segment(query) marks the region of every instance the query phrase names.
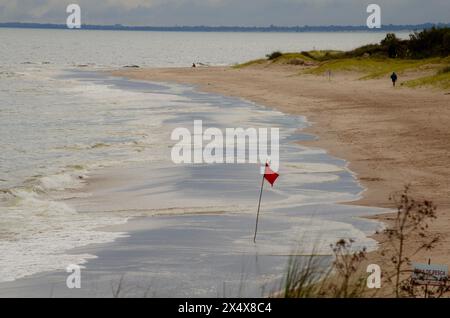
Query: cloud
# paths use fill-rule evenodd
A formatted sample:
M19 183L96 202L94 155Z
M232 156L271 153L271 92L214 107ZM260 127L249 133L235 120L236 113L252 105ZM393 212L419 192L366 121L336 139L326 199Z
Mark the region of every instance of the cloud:
M375 2L382 7L382 18L384 24L400 24L432 22L450 22L450 2L446 0L428 0L425 6L423 0L269 0L95 0L0 0L0 22L8 22L17 21L21 22L64 23L67 16L65 10L68 4L77 3L81 6L83 23L98 24L155 25L253 25L264 26L272 24L279 25L323 25L334 24L347 25L364 24L367 17L366 8L368 4Z

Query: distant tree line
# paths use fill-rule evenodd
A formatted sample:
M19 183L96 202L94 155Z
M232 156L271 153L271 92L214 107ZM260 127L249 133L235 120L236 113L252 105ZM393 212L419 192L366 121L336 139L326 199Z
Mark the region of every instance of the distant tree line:
M114 30L137 31L152 31L195 32L343 32L362 31L375 32L398 31L405 31L429 29L434 26L441 28L450 26L449 24L445 23L434 24L430 23L410 25L384 25L379 29L368 29L366 25L354 26L331 25L327 26L278 26L274 25L266 26L182 26L126 26L121 24L109 25L91 25L83 24L81 29L90 30ZM15 28L30 28L53 29L68 29L65 24L24 23L19 22L11 22L7 23L0 23L0 27Z

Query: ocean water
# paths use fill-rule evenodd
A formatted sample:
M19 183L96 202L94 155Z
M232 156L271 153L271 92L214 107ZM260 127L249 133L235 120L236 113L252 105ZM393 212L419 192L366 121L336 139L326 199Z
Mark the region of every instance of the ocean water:
M253 267L245 269L254 282L247 295L257 295L264 284L280 278L288 255L297 250L307 253L314 249L325 254L329 253L328 246L339 238L355 238L357 247L376 248L376 243L366 237L381 224L356 217L379 212L375 209L346 207L337 203L356 200L363 190L343 160L329 156L325 150L305 147L294 142L314 138L298 130L309 125L306 118L289 116L243 100L199 92L194 87L164 83L147 83L111 77L103 71L129 65L160 67L188 66L193 62L215 65L228 65L260 57L273 50L294 51L313 49L350 49L360 45L379 41L385 34L369 33L266 34L252 33L177 33L0 29L0 177L0 282L9 282L40 273L62 272L68 264L84 264L85 268L107 276L123 273L124 264L148 264L131 270L136 275L145 275L167 288L159 288L161 295L176 295L176 286L167 282L179 281L188 287L181 296L215 296L225 280L236 288L243 260L255 256L278 256L254 265L265 270L255 272ZM192 130L193 120L202 120L205 126L223 129L230 127L257 128L276 127L280 129L281 176L276 186L264 193L264 212L257 246L251 242L254 217L260 182L259 165L174 165L170 159L171 131L178 126ZM106 227L123 224L122 228L113 232ZM194 273L189 271L192 260L198 270ZM133 253L123 254L124 246Z
M267 54L277 50L287 52L320 49L348 50L369 43L377 43L385 37L385 33L370 32L318 33L242 33L236 32L230 33L208 32L148 32L114 31L42 30L0 29L0 47L2 54L0 65L11 66L23 63L32 63L36 64L47 63L62 66L87 65L105 67L131 65L154 66L189 66L194 62L212 65L228 65L263 57ZM401 38L408 38L408 32L401 32L396 35Z

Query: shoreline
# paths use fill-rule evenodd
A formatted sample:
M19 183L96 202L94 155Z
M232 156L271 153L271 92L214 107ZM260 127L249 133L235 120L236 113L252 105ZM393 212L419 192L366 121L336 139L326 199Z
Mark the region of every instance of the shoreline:
M446 123L450 116L450 110L446 106L450 101L446 92L433 89L412 89L400 87L393 89L387 79L359 81L357 74L337 74L329 82L326 77L311 75L298 75L300 68L288 66L254 66L241 69L234 69L229 67L169 68L119 70L111 71L112 75L138 80L161 82L172 82L197 86L200 91L246 99L286 113L305 116L311 125L303 131L319 137L313 141L301 141L302 145L323 148L331 155L348 161L348 168L366 190L361 193L362 199L348 204L390 209L394 208L389 199L390 194L401 190L409 183L415 197L433 201L438 207L438 220L433 223L430 230L441 235L441 242L431 253L423 252L418 254L414 260L420 262L430 258L439 263L450 264L450 256L445 246L449 242L450 210L450 168L447 163L450 152L450 129ZM375 251L369 258L389 267L388 261ZM388 224L392 219L392 213L375 216L377 220ZM384 236L378 234L373 236L380 244L379 251L383 249ZM415 242L408 242L407 249L413 250Z

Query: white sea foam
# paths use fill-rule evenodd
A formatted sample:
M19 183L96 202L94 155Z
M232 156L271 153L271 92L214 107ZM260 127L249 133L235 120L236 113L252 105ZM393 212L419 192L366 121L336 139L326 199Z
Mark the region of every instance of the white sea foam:
M345 168L335 165L331 164L319 163L309 163L304 162L300 163L290 163L285 166L294 173L315 173L332 172L336 172L343 171Z
M15 199L14 206L0 207L0 214L2 218L0 225L0 253L2 257L0 263L0 281L10 281L40 272L53 270L62 271L70 264L82 264L95 256L87 254L67 254L68 250L90 244L97 244L110 242L125 235L124 233L100 231L99 227L126 223L127 218L107 215L92 215L79 213L65 203L42 199L38 194L30 190L22 189L15 189L11 192Z
M283 176L283 181L282 179L283 184L288 185L296 185L298 186L306 184L314 184L337 181L339 178L339 176L334 174L328 173L288 173Z
M44 190L57 190L74 189L82 187L83 183L83 179L85 178L86 171L77 171L77 173L71 172L62 173L50 176L43 177L39 180L41 185Z

